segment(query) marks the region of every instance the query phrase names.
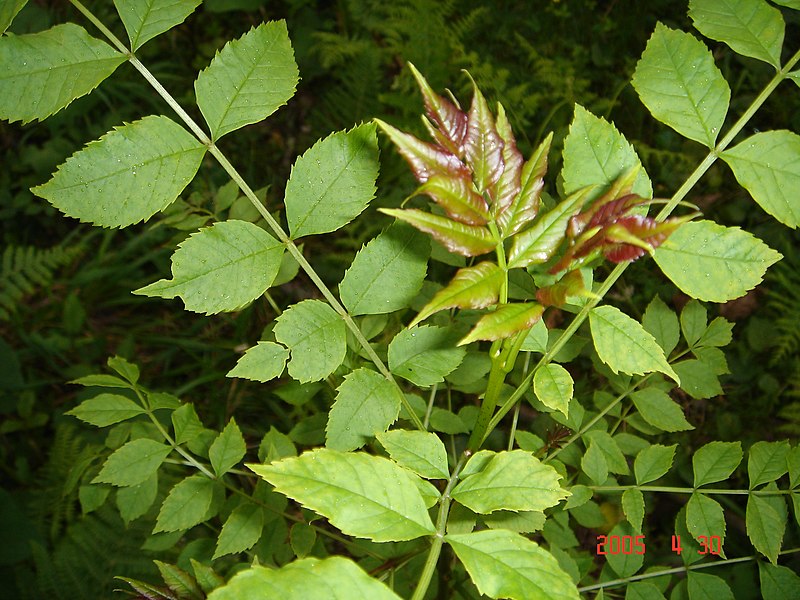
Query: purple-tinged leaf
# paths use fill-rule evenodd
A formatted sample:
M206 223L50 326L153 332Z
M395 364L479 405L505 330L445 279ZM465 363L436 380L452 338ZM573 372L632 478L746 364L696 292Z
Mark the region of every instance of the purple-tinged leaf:
M525 228L530 222L534 220L538 212L541 193L544 186L544 178L548 165L548 155L553 137L552 132L544 140L523 167L521 175L521 188L509 209L499 215L499 225L504 237L510 237Z
M503 141L497 131L493 116L484 97L475 84L474 93L469 115L467 134L465 142L466 159L473 172L473 178L480 194L498 182L503 172Z
M408 64L419 86L423 96L426 112L438 129L431 132L433 137L443 146L454 154L463 157L465 149L464 144L467 133L468 116L448 100L436 94L425 79L412 63Z
M496 123L496 130L503 143L502 156L504 167L501 175L496 184L488 189L493 202L492 210L496 218L507 211L521 190L521 178L523 163L523 158L517 147L516 141L513 132L502 105L498 104L498 111Z
M497 242L487 228L463 224L442 216L432 214L416 209L401 210L397 209L378 209L383 213L404 221L432 236L450 251L465 256L477 256L495 250Z
M637 205L643 203L644 199L632 193L632 189L641 169L638 165L628 170L615 180L604 194L592 202L591 206L581 213L574 216L570 221L567 234L572 238L576 238L589 228L610 223L617 217L628 212Z
M459 342L459 346L465 345L478 340L492 341L507 338L522 330L530 329L540 319L545 308L537 303L526 303L524 304L508 304L502 305L496 310L482 317L470 333Z
M564 239L568 222L575 212L579 210L594 190L595 186L590 186L573 193L551 210L540 217L533 227L515 236L509 256L508 264L509 268L525 267L531 264L541 264L550 259Z
M696 215L691 215L681 218L669 219L660 223L651 218L638 215L632 215L620 218L615 224L608 227L605 234L608 243L603 247L603 252L607 259L616 263L635 260L647 253L651 253L666 240L668 236L682 224Z
M440 175L434 175L415 192L419 194L425 194L432 198L436 203L443 208L452 219L471 225L485 225L489 217L487 204L483 197L475 191L470 177L447 177Z
M582 275L578 269L567 273L557 282L549 286L539 289L536 294L536 299L545 306L562 306L565 304L567 297L582 295L586 292Z
M469 170L456 155L436 145L422 141L411 135L403 132L380 120L375 118L376 123L389 137L409 164L414 175L420 183L424 183L434 175L438 175L454 177L469 177Z
M465 308L476 309L485 308L497 303L504 278L503 270L494 263L486 261L474 266L460 269L447 286L438 292L434 296L409 325L409 329L439 311L452 308Z

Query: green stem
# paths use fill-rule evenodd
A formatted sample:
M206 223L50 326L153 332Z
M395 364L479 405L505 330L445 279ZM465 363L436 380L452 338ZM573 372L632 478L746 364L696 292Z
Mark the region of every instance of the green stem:
M418 583L411 600L423 600L437 565L444 539L451 500L451 491L458 481L459 475L471 454L466 450L461 456L450 477L440 500L436 529L430 549Z
M319 290L331 306L340 316L381 374L399 390L402 403L414 425L421 430L425 430L422 421L416 414L391 373L369 343L348 312L335 297L328 287L321 279L299 249L265 207L258 199L253 191L238 172L208 136L149 71L118 38L78 0L68 0L93 24L125 55L132 64L176 113L216 159L258 211L278 238Z

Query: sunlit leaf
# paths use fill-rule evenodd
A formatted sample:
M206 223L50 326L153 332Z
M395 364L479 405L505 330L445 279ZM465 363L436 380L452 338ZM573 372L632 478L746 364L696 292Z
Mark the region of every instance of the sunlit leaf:
M430 432L398 430L394 430L378 434L377 438L392 458L399 464L413 471L422 477L433 479L447 479L449 475L447 453L445 446L436 434Z
M516 303L501 305L495 310L483 316L469 333L463 339L458 342L458 346L464 346L478 340L485 340L492 341L510 337L518 332L528 329L541 319L544 307L537 303L528 303L522 304Z
M146 412L139 404L128 398L117 394L107 393L102 393L92 398L84 401L76 407L65 413L74 416L83 421L99 427L103 427L127 420Z
M202 229L181 243L172 257L172 280L163 279L135 291L134 293L153 297L172 298L180 295L187 310L209 314L240 309L262 295L272 283L279 269L284 246L255 224L244 221L230 220L216 223L211 227Z
M412 63L407 63L413 74L422 92L427 115L438 128L437 141L454 154L461 156L464 151L463 147L467 132L467 115L448 100L436 94L425 79Z
M134 52L149 40L165 32L184 21L200 4L202 0L113 0L131 42L131 47Z
M781 254L771 249L759 239L737 227L726 227L704 220L684 224L667 239L655 252L654 259L664 273L677 287L690 296L705 301L724 302L741 296L760 283L768 267L782 258Z
M409 223L418 229L431 235L450 251L467 256L477 256L491 251L496 248L497 242L487 228L469 225L454 221L445 217L429 213L416 209L378 209L383 213Z
M10 122L21 121L25 123L38 119L42 120L64 108L74 100L90 92L109 76L127 59L106 43L90 36L81 26L66 22L45 31L17 36L12 34L0 36L0 64L4 65L0 77L0 119L6 119ZM18 9L11 7L12 14Z
M198 75L194 85L198 104L215 141L230 132L250 124L263 120L287 102L294 94L299 75L285 22L278 21L265 23L251 29L239 39L228 42L222 50L216 54L209 66Z
M691 34L670 28L658 23L637 66L631 81L642 101L654 117L688 138L701 143L710 148L714 146L726 116L731 95L729 86L716 66L711 51Z
M551 132L524 165L521 172L519 191L508 208L499 214L498 222L505 238L511 236L519 232L535 219L538 213L541 194L548 165L548 155L553 137ZM505 174L501 181L505 180Z
M60 166L50 181L30 190L47 200L66 215L104 227L123 227L146 220L172 203L195 176L206 149L182 127L165 116L149 116L135 122L118 127L74 154Z
M486 203L482 196L475 191L471 180L467 177L457 177L434 174L425 183L416 190L416 194L426 194L437 204L442 207L450 218L469 225L486 225L489 215Z
M468 116L467 133L464 143L467 161L473 172L473 179L480 193L486 191L498 181L503 171L503 141L498 134L492 114L484 97L478 88L474 84L472 102Z
M275 486L277 490L325 517L346 534L378 541L396 541L407 540L434 533L434 528L418 488L412 481L410 472L387 459L362 453L344 453L329 449L319 449L302 454L296 458L289 458L267 465L248 465L252 470Z
M568 416L569 403L573 396L574 381L568 371L559 365L551 363L545 365L536 371L533 381L534 392L539 401L549 408L560 411L564 416Z
M395 336L389 345L388 356L389 367L392 373L422 387L427 387L444 381L444 377L457 368L467 352L464 348L455 347L453 333L447 329L434 326L422 326L403 330Z
M375 194L375 183L378 173L378 153L377 138L374 124L365 124L348 131L337 132L318 142L295 161L285 192L286 216L291 235L295 239L305 236L331 232L347 224L363 211Z
M502 155L503 171L496 183L488 189L493 201L492 209L496 219L510 208L515 199L519 197L522 185L523 156L518 149L514 135L503 106L499 103L496 124L496 131L502 142ZM520 204L524 203L530 206L533 202L530 198L520 199ZM534 182L530 187L536 187ZM530 191L525 194L530 197Z
M236 377L256 381L265 382L280 376L283 371L286 362L289 356L289 351L284 347L273 342L259 341L256 346L250 347L239 360L234 368L227 373L226 377Z

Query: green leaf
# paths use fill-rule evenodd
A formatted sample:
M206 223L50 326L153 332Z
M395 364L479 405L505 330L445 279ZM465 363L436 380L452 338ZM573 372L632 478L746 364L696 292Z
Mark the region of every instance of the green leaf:
M623 511L627 520L636 532L641 532L645 511L645 505L643 493L639 489L631 488L624 492L621 500Z
M721 442L715 441L707 444L696 451L692 458L694 473L694 488L707 484L725 480L732 474L742 460L743 454L740 442Z
M315 529L310 525L303 523L296 523L291 527L290 534L290 545L298 558L303 558L309 554L315 545L317 538Z
M135 294L166 298L182 297L187 310L209 314L239 310L263 294L272 283L279 269L284 247L261 228L246 221L231 220L217 223L210 227L202 229L181 243L172 257L172 280L163 279L135 291Z
M681 383L680 387L692 397L696 399L706 399L721 395L723 391L716 375L709 367L706 363L700 360L694 360L690 359L674 364L674 368L680 379Z
M429 234L451 252L467 256L477 256L492 251L496 248L497 243L488 229L484 227L469 225L455 221L446 217L432 214L416 209L386 209L382 208L378 211L408 223L420 230Z
M429 479L447 479L449 475L447 453L444 445L437 435L431 432L398 430L394 430L377 434L377 439L386 450L391 458L400 465L413 471L422 477Z
M546 353L549 335L547 327L543 320L539 319L529 331L526 336L521 347L521 351Z
M493 598L509 598L515 600L577 600L579 595L576 587L567 573L563 571L554 557L535 543L516 533L507 530L497 529L457 535L447 534L444 539L452 548L465 567L480 593Z
M342 302L352 315L377 314L389 313L407 307L420 291L427 271L427 262L430 255L430 242L424 235L413 228L396 221L387 229L360 250L346 273L339 287Z
M732 334L733 324L722 317L717 317L710 323L698 341L696 346L703 347L720 347L728 345L732 339Z
M540 511L553 506L569 495L559 484L560 476L554 468L542 463L530 453L520 450L490 453L490 458L477 473L465 476L452 492L453 499L480 514L487 514L497 510L530 511ZM474 455L471 460L485 461L487 451L483 451L477 460Z
M124 421L145 413L144 409L136 403L128 398L116 394L102 393L82 403L64 414L72 415L83 421L98 427L103 427Z
M685 418L682 408L663 391L652 386L632 393L631 398L639 413L646 422L661 430L671 432L690 430L694 428Z
M346 353L346 331L344 321L328 304L318 300L305 300L294 305L282 313L276 320L274 331L276 339L291 350L291 359L288 365L289 374L295 379L303 383L320 380L326 377L342 364Z
M767 268L782 258L781 254L773 250L757 238L737 227L724 227L710 221L703 220L682 225L655 251L654 259L666 276L685 293L700 300L716 302L724 302L741 296L760 283Z
M723 152L720 156L732 169L737 180L752 196L755 201L768 213L785 225L794 229L800 224L800 136L790 131L772 131L755 134L737 145Z
M250 347L239 360L234 368L227 373L226 377L235 377L262 382L268 381L280 376L284 369L285 364L289 356L289 351L284 347L276 343L265 341L259 341L256 346Z
M633 147L619 132L614 125L594 115L576 103L574 115L568 134L564 141L563 159L564 167L561 174L565 193L570 194L578 191L587 186L607 186L632 169L641 165L640 161ZM645 198L650 198L652 194L652 186L644 170L640 168L631 192ZM602 188L591 195L602 192Z
M0 35L6 32L15 17L26 4L28 0L0 0Z
M105 387L116 388L131 389L131 384L115 376L104 374L92 374L69 381L69 383L81 385L87 387Z
M459 269L448 285L436 293L433 297L423 308L410 324L409 328L413 327L425 319L439 311L452 308L467 308L478 309L490 306L497 302L504 279L504 273L495 263L486 261L474 266Z
M800 576L789 568L760 561L758 563L760 584L763 600L783 600L793 597L800 588Z
M735 600L735 597L727 583L721 578L714 575L689 570L687 588L690 600Z
M149 40L165 32L184 21L200 4L202 0L113 0L131 42L131 48L134 52Z
M569 372L558 364L550 363L537 370L534 376L533 383L534 392L539 401L549 408L560 411L566 418L568 415L569 403L573 396L574 382Z
M297 456L297 449L289 436L285 435L273 426L269 430L263 437L259 446L258 453L259 460L268 463L287 457L292 457Z
M583 188L569 196L549 211L540 215L532 227L514 236L512 245L508 258L508 268L515 268L525 267L531 264L540 264L545 262L553 256L564 239L569 219L579 211L593 191L593 188Z
M785 25L780 11L762 0L691 0L689 4L689 15L695 27L705 36L727 44L737 53L764 61L779 69L781 52L783 46Z
M731 94L729 86L715 64L712 53L704 44L688 33L669 28L658 22L656 27L637 66L632 79L632 84L642 101L654 117L688 138L713 148L727 113Z
M789 442L785 440L778 442L770 442L760 441L753 444L748 452L748 472L751 490L764 483L775 481L788 472L788 464L787 460L790 449Z
M681 312L680 321L682 333L687 342L690 347L694 346L700 339L707 328L707 313L705 308L696 300L692 299L686 304Z
M184 479L173 487L164 501L158 516L154 532L165 531L165 532L186 530L205 520L213 499L215 482L202 475L194 475Z
M634 471L636 478L637 485L642 485L657 480L668 472L672 465L677 445L666 446L655 444L642 450L638 453L634 462Z
M332 232L347 224L363 211L375 194L375 183L379 170L377 136L374 124L365 124L346 132L337 132L318 142L296 160L286 187L285 195L286 215L292 238L296 239L304 236Z
M16 36L12 34L0 36L0 64L4 65L0 78L0 118L25 123L35 120L43 120L67 106L74 100L90 92L109 76L127 59L106 43L90 36L83 28L71 23L57 25L46 31Z
M248 465L254 472L268 481L280 492L330 520L331 524L347 534L380 542L409 540L434 533L435 529L431 521L419 490L412 480L410 472L387 459L362 453L344 453L329 449L315 449L296 458L288 458L269 465Z
M78 497L81 508L82 514L86 515L100 508L105 502L111 490L110 486L100 485L80 485L78 492Z
M183 444L195 438L205 429L202 423L197 415L193 404L189 403L183 405L172 413L171 418L175 435L175 442L178 444Z
M91 483L109 483L116 486L131 486L140 484L152 476L172 450L170 446L146 438L131 441L119 448L110 455L104 464L99 474L93 479Z
M171 592L173 592L180 598L189 598L193 600L201 600L205 597L193 577L179 567L158 560L154 560L155 563L163 580Z
M391 591L386 585L368 575L357 564L346 558L335 556L326 559L308 558L297 560L277 569L255 565L234 575L226 585L215 590L208 596L208 600L238 600L262 598L279 598L283 600L299 600L345 598L368 598L372 600L400 600L400 596Z
M679 378L666 360L664 352L653 337L636 321L613 306L598 306L590 311L589 318L594 345L600 359L609 366L614 373L621 371L630 374L641 374L658 371L666 374L680 384Z
M519 332L529 329L541 319L544 307L537 303L516 303L514 304L504 304L497 307L497 309L483 316L469 333L463 339L458 342L458 346L464 346L478 340L486 340L491 341L508 338Z
M326 446L333 449L343 451L355 450L363 446L379 433L385 432L392 423L397 419L403 398L398 388L377 372L364 368L359 368L346 375L343 382L337 389L336 399L330 410L326 430Z
M748 536L754 547L768 558L773 565L777 565L777 560L781 547L787 520L787 511L784 499L779 496L759 496L751 494L748 498L746 513L746 527ZM767 487L774 487L774 483Z
M794 489L800 485L800 446L793 446L787 455L787 461L789 477L789 482L790 488Z
M652 335L664 351L665 356L668 356L678 344L680 333L678 318L673 311L669 309L659 296L655 296L648 306L643 316L642 323L645 330Z
M421 387L427 387L444 381L444 377L457 368L466 354L466 348L454 347L454 340L452 332L444 328L433 326L423 326L403 330L394 337L388 348L388 361L391 372Z
M642 567L644 559L644 554L624 554L621 552L615 555L610 553L606 556L609 567L620 577L624 578L632 576ZM628 522L622 521L615 526L609 533L609 537L615 536L621 539L625 536L635 536L638 532L634 531L632 526Z
M660 589L655 584L640 581L638 582L632 582L626 586L625 596L625 600L666 600L664 595ZM603 600L602 596L599 593L595 598L598 600Z
M238 426L233 418L231 419L209 448L209 459L216 475L220 477L227 472L242 460L246 452L246 443Z
M619 474L629 474L629 468L625 457L619 448L615 440L606 432L598 430L591 430L584 435L584 439L587 440L590 446L595 445L600 449L604 456L609 471Z
M607 461L603 452L598 444L589 442L588 446L581 460L581 470L598 485L602 485L608 477L609 470Z
M686 521L688 532L702 545L700 536L704 536L707 545L711 544L710 540L712 536L719 536L721 546L723 545L726 531L726 527L723 508L719 503L706 495L695 492L691 495L686 508ZM724 548L721 553L724 558Z
M212 133L212 139L216 141L227 133L266 118L287 102L294 94L299 75L285 21L263 23L253 28L239 39L228 42L222 50L216 54L209 66L199 74L194 86L198 105Z
M116 499L116 503L123 521L127 524L144 515L153 504L156 498L158 490L158 475L155 471L148 479L136 485L124 487L117 490Z
M107 364L109 368L110 368L129 382L135 385L139 378L140 374L138 366L119 356L108 357Z
M220 557L229 554L237 554L247 550L257 543L261 536L264 523L264 510L259 506L251 502L244 502L236 507L227 519L220 532L212 559L215 560Z
M118 127L74 154L63 163L48 182L31 189L33 193L44 198L66 215L104 227L124 227L148 219L171 204L194 177L207 149L182 127L165 116L149 116L135 122Z

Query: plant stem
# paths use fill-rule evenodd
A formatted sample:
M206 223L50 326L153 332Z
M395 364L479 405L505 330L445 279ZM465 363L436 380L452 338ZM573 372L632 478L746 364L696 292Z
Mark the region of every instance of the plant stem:
M437 565L445 535L451 500L451 491L458 481L459 475L471 454L469 451L465 451L461 456L452 473L445 489L441 496L437 520L436 529L429 552L418 583L411 600L423 600Z
M78 0L68 0L116 46L176 113L216 159L258 211L278 238L285 246L288 252L298 263L332 307L340 316L382 375L399 390L402 403L414 425L422 431L426 429L408 401L391 373L369 343L353 319L316 272L293 241L259 200L253 191L223 153L218 148L209 137L150 72L118 38Z

